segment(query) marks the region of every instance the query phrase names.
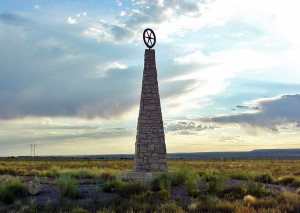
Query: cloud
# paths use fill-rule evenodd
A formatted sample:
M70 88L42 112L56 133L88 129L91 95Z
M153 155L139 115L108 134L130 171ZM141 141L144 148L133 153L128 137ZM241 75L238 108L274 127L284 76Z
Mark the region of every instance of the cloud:
M220 128L216 125L212 124L206 124L195 121L183 120L168 120L164 122L165 133L169 133L167 132L179 135L198 135L200 131L207 130L213 130L216 128Z
M34 5L35 10L36 9L40 9L40 6L38 5Z
M209 118L201 118L198 120L209 122L228 124L234 123L244 125L248 125L253 127L257 127L268 128L271 130L276 132L280 126L288 124L294 124L295 126L299 126L300 120L300 94L295 94L293 95L283 95L279 97L271 98L264 98L252 101L252 103L258 106L260 110L256 110L255 112L247 112L231 115L225 115L217 116Z
M99 71L97 74L97 77L101 78L106 77L106 73L110 70L117 69L125 69L129 68L124 64L121 64L117 62L111 62L105 65L98 65L97 68Z
M72 24L76 24L77 23L77 19L74 18L74 20L72 17L68 17L67 22L67 23Z
M229 143L233 142L234 143L243 142L243 141L240 136L222 135L224 136L219 137L219 141L222 142L229 142L227 143L231 142Z
M128 112L138 107L140 92L141 77L143 57L140 53L138 65L132 65L132 60L128 53L128 49L87 40L73 31L77 32L79 26L70 27L67 23L55 25L42 22L32 26L30 31L20 27L13 27L0 24L0 44L1 48L0 53L1 57L0 70L0 119L7 120L29 117L77 117L109 119L122 119ZM99 69L105 72L105 77L99 78ZM94 36L99 36L97 30ZM47 34L51 30L51 35Z
M141 1L133 3L133 7L128 12L128 16L125 17L126 12L121 10L120 16L116 19L117 24L111 22L107 24L102 26L106 32L112 35L114 39L112 42L130 42L135 41L140 39L140 34L145 28L153 26L153 28L160 36L162 43L171 39L168 35L177 36L181 33L182 34L186 29L195 28L194 25L198 26L201 22L197 19L194 19L200 15L201 6L199 2L191 2L185 1L182 3L178 1ZM117 1L118 5L122 2ZM94 27L99 28L99 26L91 26Z
M245 106L237 105L236 108L244 110L259 110L260 108L256 106Z
M83 31L83 35L93 38L96 38L98 42L106 41L110 41L112 36L108 33L101 29L98 29L94 27L86 29Z
M11 25L23 25L30 22L30 20L19 14L14 12L4 12L0 14L0 21L2 21L4 23Z
M122 6L122 2L118 0L116 2L118 6Z

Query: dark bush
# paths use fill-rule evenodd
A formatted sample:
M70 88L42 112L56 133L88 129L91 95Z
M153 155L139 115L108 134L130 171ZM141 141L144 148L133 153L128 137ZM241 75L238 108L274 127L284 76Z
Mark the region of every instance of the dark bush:
M170 190L170 186L172 181L172 177L171 174L167 173L168 172L164 172L159 174L151 181L151 186L152 190L157 191L164 189L169 190Z
M274 178L271 174L264 173L266 174L261 174L257 175L254 177L254 181L264 183L269 183L267 184L273 183L275 179Z
M262 198L261 197L270 195L271 193L270 191L265 189L263 185L260 183L250 183L248 186L248 194L252 195L258 198Z
M21 182L22 181L18 178L8 178L1 182L0 189L0 203L8 204L12 203L17 199L25 197L27 188L25 184Z
M157 194L158 199L161 199L159 200L165 201L169 200L170 196L170 192L167 190L164 189L157 192Z
M205 171L200 171L197 173L199 177L201 177L207 174Z
M246 195L248 190L247 189L243 183L241 183L236 185L235 185L228 190L230 194L231 193L235 198L242 198Z
M300 180L295 178L296 177L290 176L284 176L286 177L282 177L278 178L278 179L275 183L282 185L290 186L295 187L300 187Z
M103 192L113 193L118 191L121 186L125 184L121 181L123 180L117 179L109 181L108 181L103 184L103 189L102 187Z

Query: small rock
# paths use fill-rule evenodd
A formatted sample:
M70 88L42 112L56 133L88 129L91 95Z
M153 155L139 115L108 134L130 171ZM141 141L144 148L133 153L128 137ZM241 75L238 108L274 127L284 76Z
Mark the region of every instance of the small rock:
M41 184L37 182L31 181L29 181L27 185L27 190L29 194L34 196L38 194L41 190Z

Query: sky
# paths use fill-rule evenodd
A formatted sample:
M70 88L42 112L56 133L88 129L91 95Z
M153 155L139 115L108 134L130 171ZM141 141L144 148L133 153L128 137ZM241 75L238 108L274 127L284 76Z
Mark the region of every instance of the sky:
M31 154L30 144L36 144L36 155L134 154L134 150L141 89L145 46L142 37L144 29L149 28L153 29L156 35L156 63L165 133L167 152L249 151L255 149L275 149L300 148L300 33L299 26L300 14L298 10L300 3L295 0L225 0L208 1L188 0L52 0L48 1L36 0L0 0L0 156L18 156Z

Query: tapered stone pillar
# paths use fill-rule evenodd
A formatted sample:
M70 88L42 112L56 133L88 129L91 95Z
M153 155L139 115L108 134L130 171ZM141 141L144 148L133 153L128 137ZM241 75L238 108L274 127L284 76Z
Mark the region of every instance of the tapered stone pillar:
M137 127L137 131L135 147L134 170L136 172L150 172L163 171L167 169L166 147L165 142L165 138L163 124L160 101L159 91L158 86L156 65L155 58L155 49L146 49L145 52L144 65L142 86L142 90L141 94L139 115Z

